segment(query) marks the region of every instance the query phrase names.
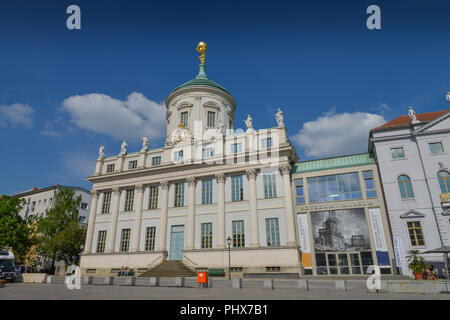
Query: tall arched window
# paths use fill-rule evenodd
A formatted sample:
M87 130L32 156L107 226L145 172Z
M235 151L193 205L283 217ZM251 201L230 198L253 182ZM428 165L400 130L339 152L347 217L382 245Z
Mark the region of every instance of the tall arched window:
M414 195L410 178L409 177L405 175L402 175L398 177L398 183L401 195L402 198L405 199L410 198L414 198Z
M450 193L450 174L446 171L440 171L438 174L438 180L440 185L441 191L441 193Z

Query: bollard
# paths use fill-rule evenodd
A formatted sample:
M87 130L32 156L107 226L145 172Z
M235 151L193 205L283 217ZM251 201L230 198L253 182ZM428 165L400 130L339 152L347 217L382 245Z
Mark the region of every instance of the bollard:
M185 285L185 278L183 277L176 277L175 282L175 286L180 287L184 287Z
M105 276L104 279L104 284L107 285L113 285L114 281L114 277L112 276Z
M298 286L301 291L309 291L309 280L305 279L300 279L298 282Z
M92 276L84 276L82 277L81 278L81 283L84 285L92 285L93 283L93 281L94 277Z
M47 284L51 284L55 282L56 278L55 276L47 275L47 279L46 279L47 281L46 282Z
M149 284L150 286L159 287L160 279L159 277L151 277L149 280Z
M136 282L136 277L132 276L128 277L125 278L125 283L122 285L129 286L135 286Z
M345 280L336 280L336 291L341 291L346 292L347 290L347 281Z
M209 277L208 280L207 286L208 288L212 288L213 286L213 281L211 277Z
M273 290L274 288L274 280L272 279L266 279L268 280L264 280L264 289L266 289Z
M235 278L233 279L232 280L232 288L238 289L242 289L242 279L240 278Z

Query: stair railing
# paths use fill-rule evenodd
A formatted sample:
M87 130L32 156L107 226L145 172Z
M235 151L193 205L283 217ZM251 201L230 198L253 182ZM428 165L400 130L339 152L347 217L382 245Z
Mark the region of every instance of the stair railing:
M160 262L158 261L163 258L163 255L160 255L149 264L148 263L148 268L149 270L153 267L155 266L156 262Z
M195 271L195 266L199 265L193 261L185 255L183 253L183 256L184 260L188 262L188 265L187 266L194 271Z

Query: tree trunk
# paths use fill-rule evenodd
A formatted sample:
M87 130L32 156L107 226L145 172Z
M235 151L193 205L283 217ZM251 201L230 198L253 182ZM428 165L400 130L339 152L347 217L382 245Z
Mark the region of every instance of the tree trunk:
M53 255L51 267L50 271L52 275L53 274L55 273L55 266L54 268L56 256L57 255Z

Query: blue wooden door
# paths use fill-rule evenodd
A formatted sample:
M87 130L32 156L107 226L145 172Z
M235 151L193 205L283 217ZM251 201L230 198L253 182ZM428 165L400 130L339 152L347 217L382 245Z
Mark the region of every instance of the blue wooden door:
M184 237L184 225L176 225L171 227L171 233L170 250L170 254L169 259L172 260L183 260Z

